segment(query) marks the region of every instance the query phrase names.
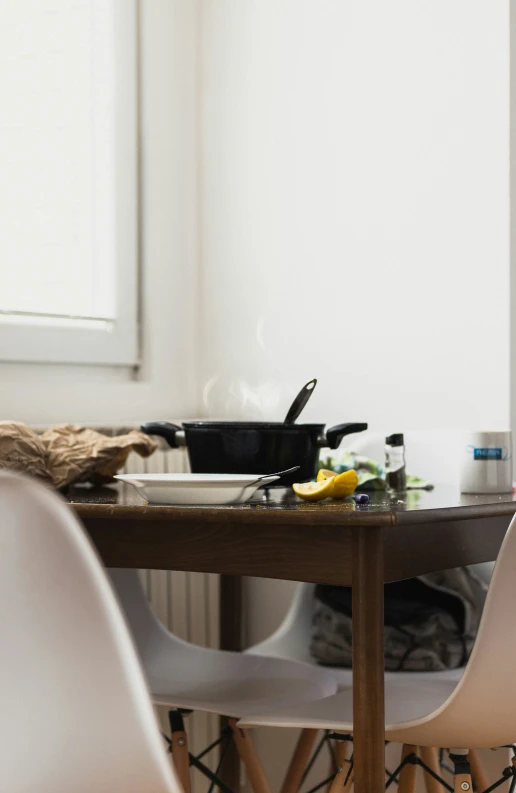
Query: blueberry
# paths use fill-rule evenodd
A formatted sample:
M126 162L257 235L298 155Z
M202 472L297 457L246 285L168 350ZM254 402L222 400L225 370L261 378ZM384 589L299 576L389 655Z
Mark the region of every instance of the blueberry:
M369 503L369 496L365 493L360 493L355 496L355 502L358 504L365 504Z

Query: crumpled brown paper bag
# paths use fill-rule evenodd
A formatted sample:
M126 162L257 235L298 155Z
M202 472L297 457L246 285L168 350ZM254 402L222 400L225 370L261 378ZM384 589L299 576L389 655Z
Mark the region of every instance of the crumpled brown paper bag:
M123 435L111 437L91 429L75 425L55 425L40 435L23 423L2 421L0 425L0 468L10 468L46 480L59 489L78 482L89 482L100 484L111 481L113 476L125 463L131 451L135 451L143 457L147 457L157 449L157 443L144 433L134 430Z
M38 434L23 423L1 421L0 426L0 467L27 473L52 483L52 478L48 468L46 447Z

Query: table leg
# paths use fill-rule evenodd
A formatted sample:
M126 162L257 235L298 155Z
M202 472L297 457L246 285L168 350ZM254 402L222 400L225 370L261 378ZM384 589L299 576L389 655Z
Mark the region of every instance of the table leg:
M353 651L354 773L356 793L383 793L385 784L384 769L385 743L384 716L384 605L383 540L381 527L355 527L353 535L353 565L352 588L353 620Z
M221 575L219 595L220 621L219 635L220 639L220 649L240 652L243 648L242 639L242 609L243 605L242 590L242 578L239 576ZM231 741L227 749L220 771L220 776L227 785L236 793L240 792L240 760L235 743ZM225 717L220 717L220 724L221 729L228 726L229 720Z

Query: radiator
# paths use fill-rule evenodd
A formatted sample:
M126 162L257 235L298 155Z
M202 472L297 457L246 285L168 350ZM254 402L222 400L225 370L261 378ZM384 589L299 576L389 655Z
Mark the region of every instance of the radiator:
M148 570L142 570L141 575L146 592L155 612L165 625L182 639L207 647L219 648L219 576L213 574ZM179 473L188 471L188 459L185 451L172 449L165 451L159 450L145 460L135 453L130 454L123 473ZM186 721L190 750L196 755L217 737L220 720L215 715L198 712L187 717ZM192 783L195 793L203 793L208 787L207 781L196 771L192 771ZM202 760L214 770L218 756L216 750ZM167 710L159 708L159 715L164 730L168 733Z

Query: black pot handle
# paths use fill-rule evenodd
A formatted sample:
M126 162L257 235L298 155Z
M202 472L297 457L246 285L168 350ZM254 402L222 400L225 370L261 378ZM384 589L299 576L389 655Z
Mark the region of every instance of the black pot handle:
M332 449L337 449L343 437L350 434L364 431L368 429L368 423L345 423L334 426L327 430L326 435L326 440L325 445Z
M168 443L171 448L180 448L180 445L177 440L176 435L178 432L182 432L182 428L180 426L164 421L157 421L153 422L149 422L141 425L140 430L146 434L159 436L164 438Z

